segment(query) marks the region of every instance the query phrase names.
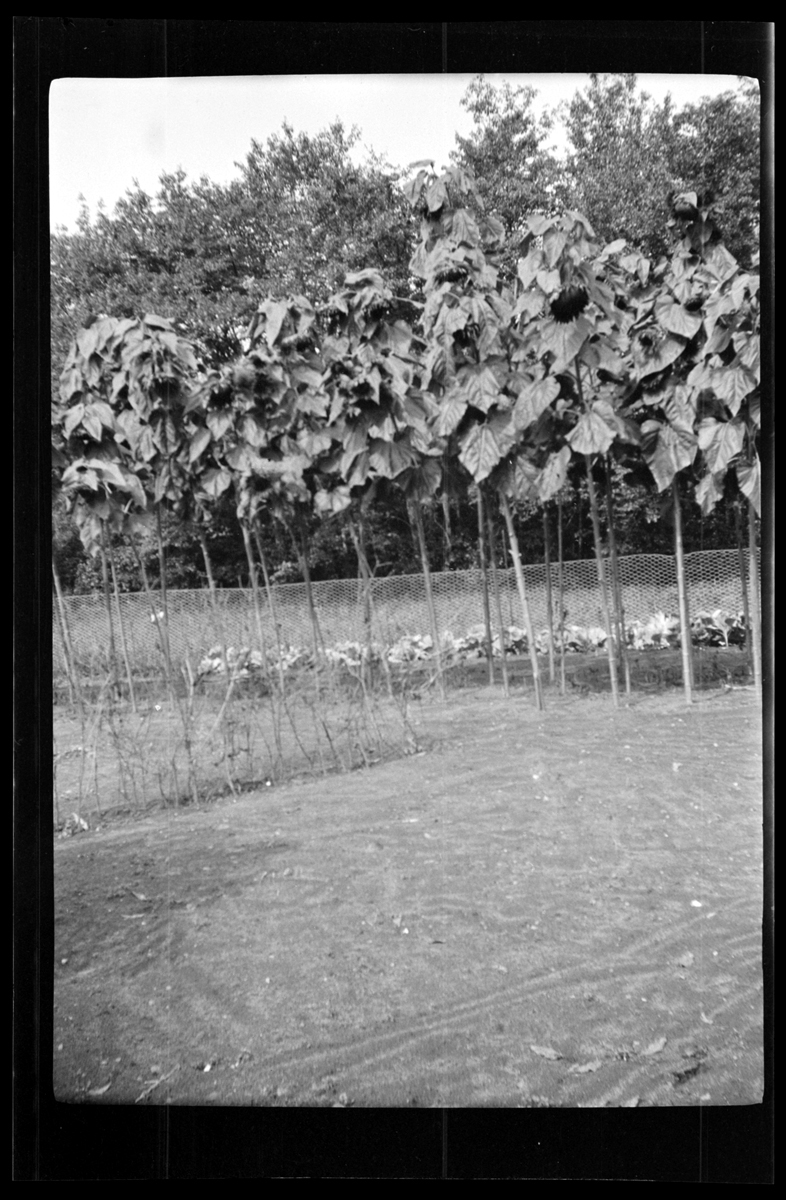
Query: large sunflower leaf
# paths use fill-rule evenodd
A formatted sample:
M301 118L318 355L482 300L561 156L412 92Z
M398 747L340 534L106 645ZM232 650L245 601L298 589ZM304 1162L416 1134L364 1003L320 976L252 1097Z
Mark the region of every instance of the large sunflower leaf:
M440 437L449 437L456 429L460 423L468 407L466 396L463 389L455 388L446 394L439 402L439 410L435 426L435 432Z
M551 369L556 374L572 363L593 330L591 323L582 315L576 319L565 324L552 320L545 322L543 329L544 341L556 358Z
M375 439L370 442L369 451L369 463L379 475L391 479L395 478L405 469L414 465L418 457L406 441L391 442L385 442Z
M670 485L676 473L693 462L698 448L697 438L692 431L651 420L642 424L642 451L660 492Z
M545 502L558 492L564 484L571 455L570 447L565 445L556 453L551 455L542 470L538 480L538 495L541 501Z
M593 411L582 415L574 428L567 436L567 441L576 453L585 454L605 453L614 441L614 432L602 417L597 412Z
M737 413L745 396L755 389L757 383L755 375L745 367L730 366L719 368L713 371L711 385L716 395L726 403L733 416Z
M536 421L544 410L556 399L560 391L560 385L552 375L546 378L524 386L520 391L513 410L513 418L517 430L522 431L526 429Z
M438 490L442 479L442 468L440 459L431 457L425 459L416 467L408 468L398 476L397 483L402 489L407 497L418 500L426 500Z
M662 328L668 332L689 339L696 335L702 324L702 319L699 313L691 313L680 304L675 302L669 295L660 295L655 302L655 316Z
M488 425L477 423L471 428L463 439L459 459L476 481L480 482L488 476L501 459L502 454L492 429Z
M631 349L637 377L641 379L649 375L660 372L680 357L685 347L685 342L675 337L668 335L653 345L648 345L640 336L632 340Z
M740 453L744 440L744 424L737 420L719 422L709 418L701 422L698 429L698 442L709 471L716 475L722 475L734 457Z
M695 493L697 502L699 503L702 515L709 516L723 495L722 481L718 480L709 472L700 481L696 486Z

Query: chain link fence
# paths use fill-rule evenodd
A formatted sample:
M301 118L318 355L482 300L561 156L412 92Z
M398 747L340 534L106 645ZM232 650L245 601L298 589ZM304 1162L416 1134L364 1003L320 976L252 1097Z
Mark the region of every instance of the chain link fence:
M273 589L279 627L277 635L264 590L260 590L260 613L256 613L251 589L219 589L213 598L208 590L168 590L169 638L173 659L196 663L216 644L273 651L277 645L309 649L314 643L304 584L276 584ZM369 640L388 647L404 636L430 633L424 578L415 574L374 579L370 585L370 607L365 606L363 581L348 579L312 583L312 591L324 646ZM618 558L626 622L645 621L657 612L678 613L676 565L673 556L642 554ZM737 614L743 611L743 587L738 550L712 550L685 555L691 614L717 610ZM482 571L478 569L432 574L432 584L439 630L460 637L484 621ZM81 673L92 675L105 670L108 659L109 622L103 595L64 597L67 624L76 662ZM145 593L125 593L119 601L128 655L134 670L143 674L160 666L158 636ZM584 626L603 626L596 561L570 561L563 565L565 624ZM547 627L547 569L542 563L523 567L534 628ZM504 624L519 626L523 624L513 568L497 571ZM54 628L54 668L57 676L66 672L61 634ZM559 566L550 565L554 620L558 619ZM113 629L118 656L121 648L117 601L112 597ZM492 631L498 633L495 603L489 580ZM745 588L749 586L745 554Z

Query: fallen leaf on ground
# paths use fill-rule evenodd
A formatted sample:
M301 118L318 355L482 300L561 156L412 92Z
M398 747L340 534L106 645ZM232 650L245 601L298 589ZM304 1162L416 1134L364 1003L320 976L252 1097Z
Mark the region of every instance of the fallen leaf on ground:
M543 1058L551 1060L560 1060L563 1056L551 1047L542 1047L531 1045L530 1048L534 1053Z
M101 1087L96 1088L88 1090L88 1095L93 1096L98 1096L102 1095L107 1092L111 1085L111 1080L110 1082Z
M645 1056L651 1056L661 1052L665 1046L667 1040L665 1037L661 1037L642 1050L641 1054Z
M582 1064L575 1063L568 1069L569 1073L582 1074L593 1072L598 1070L603 1065L601 1060L594 1060L590 1062Z

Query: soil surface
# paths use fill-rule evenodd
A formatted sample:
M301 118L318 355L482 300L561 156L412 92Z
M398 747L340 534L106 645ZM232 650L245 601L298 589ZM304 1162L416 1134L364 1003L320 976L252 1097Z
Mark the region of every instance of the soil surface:
M761 930L763 894L761 717L751 690L703 692L689 710L678 693L636 694L618 711L604 694L549 695L547 712L537 712L530 696L477 687L425 702L416 717L422 752L351 774L296 781L214 804L105 820L96 829L57 839L54 1088L60 1101L99 1103L332 1106L532 1106L739 1105L760 1103L763 1089Z

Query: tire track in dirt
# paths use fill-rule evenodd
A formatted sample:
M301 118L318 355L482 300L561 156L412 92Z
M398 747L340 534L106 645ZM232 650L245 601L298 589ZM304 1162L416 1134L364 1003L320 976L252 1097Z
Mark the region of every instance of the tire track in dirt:
M721 764L693 771L689 752L698 734L677 703L649 705L613 716L604 704L581 710L584 755L566 758L563 716L549 722L521 705L492 707L482 736L471 703L453 707L448 752L381 766L361 775L299 786L170 821L154 820L133 836L109 837L97 858L76 863L72 845L62 846L58 888L64 938L101 952L104 967L89 978L116 1007L112 1037L147 1040L153 1061L184 1065L216 1059L215 1072L181 1071L171 1088L174 1102L319 1104L345 1091L352 1104L526 1104L543 1095L551 1104L692 1103L723 1086L727 1103L754 1103L761 1075L760 819L756 811L755 773L732 794L727 760L740 755L738 709L728 708ZM124 881L135 861L134 887L164 899L145 930L124 917L125 900L106 913L107 874ZM102 999L67 968L56 985L71 1014L83 1009L84 1047L104 1036L84 1014ZM129 1096L137 1083L118 1080L113 1099ZM614 756L606 751L610 715L615 723ZM246 1049L254 1059L230 1071ZM563 1056L543 1059L531 1046ZM675 773L673 757L690 764ZM92 903L97 921L85 923Z

